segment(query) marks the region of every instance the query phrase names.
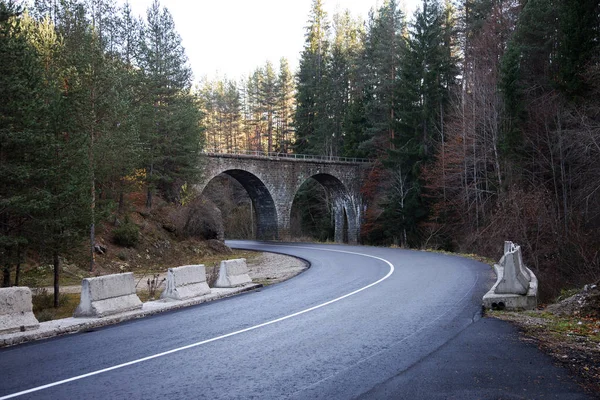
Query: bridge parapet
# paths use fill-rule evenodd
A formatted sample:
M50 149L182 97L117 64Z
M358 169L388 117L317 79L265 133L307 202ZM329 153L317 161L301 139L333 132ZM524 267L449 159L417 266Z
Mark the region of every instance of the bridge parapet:
M316 162L331 163L367 164L373 163L373 160L361 158L356 158L320 155L311 155L291 153L274 152L252 151L246 150L244 151L231 152L213 151L204 151L203 154L208 156L215 157L240 158L252 158L278 160L295 161L305 162L310 161Z

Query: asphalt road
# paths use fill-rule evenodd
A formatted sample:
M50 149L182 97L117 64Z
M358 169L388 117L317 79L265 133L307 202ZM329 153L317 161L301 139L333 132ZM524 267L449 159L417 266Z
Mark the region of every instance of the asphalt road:
M61 337L0 350L0 398L71 399L269 399L273 398L314 399L386 398L401 399L588 399L566 374L535 348L518 340L515 330L503 322L480 318L481 297L491 285L493 277L489 266L459 257L405 250L351 246L285 244L266 244L255 242L228 242L231 246L296 255L311 262L311 268L291 280L239 296L79 334Z

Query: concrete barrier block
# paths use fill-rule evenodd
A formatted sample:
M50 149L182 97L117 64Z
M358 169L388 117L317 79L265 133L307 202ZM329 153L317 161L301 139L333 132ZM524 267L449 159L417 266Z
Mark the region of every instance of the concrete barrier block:
M136 293L133 273L126 273L90 278L86 278L82 280L81 300L79 305L75 311L74 317L103 317L109 315L138 309L142 308L142 303Z
M190 265L168 269L165 291L161 294L161 299L182 300L205 295L210 293L210 289L206 281L206 273L204 265Z
M526 267L522 260L522 254L521 247L517 245L510 241L505 241L504 248L504 253L499 263L500 265L504 266L506 262L505 260L507 254L516 252L518 256L518 264L520 272L525 278L529 282L531 279L528 272Z
M504 254L500 260L499 264L493 265L498 279L488 293L483 297L483 304L485 308L504 310L528 310L537 308L537 299L538 283L537 278L533 272L523 264L521 247L508 241L504 243Z
M3 334L36 329L39 327L39 323L32 311L32 297L31 290L27 287L10 287L8 288L0 288L0 334Z
M515 250L515 245L513 242L509 241L505 241L504 246L504 254L511 252Z
M531 275L531 279L527 293L525 295L513 294L499 294L495 292L496 288L504 273L504 268L498 265L493 265L498 278L495 285L483 296L483 304L486 309L501 310L515 311L522 310L532 310L537 308L537 300L538 282L536 277L531 270L527 269L528 273Z
M517 246L507 253L506 253L501 261L501 265L504 269L503 278L496 287L495 293L502 294L516 294L525 295L529 288L529 282L530 278L529 274L525 275L523 271L525 268L522 260L520 247Z
M532 278L529 272L530 271L525 265L522 259L522 253L521 248L519 245L517 248L517 253L519 269L520 273L527 282L530 282Z
M219 270L219 275L215 285L218 288L224 288L241 286L245 284L252 283L252 281L248 274L248 270L246 262L246 259L242 258L241 259L225 260L221 262Z

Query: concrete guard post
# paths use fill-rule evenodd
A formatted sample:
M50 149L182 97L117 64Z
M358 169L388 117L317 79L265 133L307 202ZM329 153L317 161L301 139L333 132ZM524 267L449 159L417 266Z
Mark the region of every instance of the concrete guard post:
M489 292L484 295L483 300L484 306L489 309L524 310L529 310L537 308L537 298L538 282L536 277L532 271L524 265L520 246L516 245L511 242L507 241L504 247L504 254L498 264L493 265L497 276L496 282Z
M218 278L215 284L215 287L220 288L228 288L240 286L245 284L252 283L252 281L248 274L248 270L245 257L240 259L227 260L221 261Z
M39 323L32 311L32 297L31 290L27 287L12 287L8 288L0 288L0 334L4 334L28 330L33 330L39 328Z
M92 278L86 278L82 280L81 300L73 315L75 317L101 317L142 308L142 303L136 293L133 273L116 274Z
M182 300L202 296L210 293L210 289L206 280L206 271L204 265L190 265L168 269L166 284L166 288L161 295L161 299L166 300Z

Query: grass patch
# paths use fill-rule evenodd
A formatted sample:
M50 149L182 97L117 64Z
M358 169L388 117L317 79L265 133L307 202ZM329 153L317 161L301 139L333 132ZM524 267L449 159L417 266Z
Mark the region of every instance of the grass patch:
M43 322L58 319L72 317L73 314L80 301L80 293L63 293L59 295L59 307L54 309L53 305L54 297L53 292L43 288L39 289L34 289L32 293L33 312L39 322Z
M560 295L556 298L555 303L558 303L581 292L581 289L575 288L571 289L561 289Z
M160 297L163 291L163 289L159 289L157 290L151 294L151 292L147 290L142 290L137 292L137 294L140 299L143 303L150 301L154 301L160 299Z
M539 333L544 332L552 336L557 340L568 342L579 342L583 339L595 343L600 343L600 319L577 316L564 316L542 311L511 312L505 311L489 311L489 315L497 318L511 321L516 323L527 333L534 337L539 335Z
M570 338L571 337L584 337L593 342L600 343L600 320L596 319L588 318L556 317L549 319L548 329L552 332L564 337Z
M492 266L497 263L497 262L490 258L470 253L457 253L444 250L434 249L423 249L422 251L441 254L457 256L466 258L474 260Z
M19 285L34 288L48 286L53 286L53 266L49 264L27 267L23 269ZM80 269L73 265L69 264L61 263L59 284L62 286L69 285L77 285L81 284L81 280L90 274Z

